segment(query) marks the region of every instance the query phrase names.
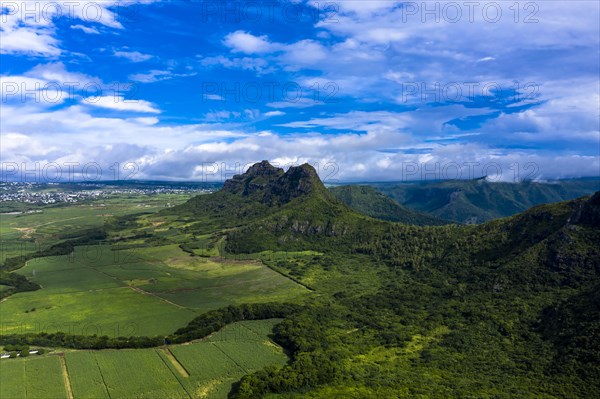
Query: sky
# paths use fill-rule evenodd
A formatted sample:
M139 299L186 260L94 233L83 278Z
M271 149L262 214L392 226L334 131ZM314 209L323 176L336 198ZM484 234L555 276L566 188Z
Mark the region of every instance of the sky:
M311 163L325 182L437 180L486 176L492 181L544 180L600 175L600 16L599 1L402 2L398 1L183 1L179 0L95 1L2 1L0 17L0 148L2 180L100 180L131 179L221 181L264 159L280 167Z

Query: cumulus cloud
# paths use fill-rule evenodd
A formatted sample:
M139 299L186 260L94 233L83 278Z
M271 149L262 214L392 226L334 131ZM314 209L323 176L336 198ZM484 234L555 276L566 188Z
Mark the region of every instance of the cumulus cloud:
M68 71L62 62L54 62L56 63L40 64L21 75L0 75L0 91L2 104L17 104L41 107L49 107L61 104L68 100L77 100L78 94L85 87L93 87L101 91L107 86L99 79L85 74Z
M242 52L246 54L258 54L276 51L279 46L278 44L272 43L268 40L267 36L255 36L247 32L238 30L229 34L224 38L223 42L226 46L231 48L235 52Z
M538 155L522 152L498 154L497 150L481 146L462 144L437 147L424 154L407 152L387 153L374 150L383 141L391 139L377 134L359 135L324 135L318 134L286 137L270 134L259 134L231 141L224 141L214 137L212 141L167 151L154 147L123 143L109 146L75 143L66 139L59 153L50 158L42 150L45 145L31 146L29 142L20 148L26 149L18 159L87 163L101 161L105 168L114 163L135 163L139 169L138 178L152 178L214 180L221 181L239 172L240 167L266 158L282 167L308 162L314 165L326 182L343 181L356 181L368 179L387 180L431 180L443 178L470 178L488 175L495 181L508 181L526 178L550 178L583 176L593 174L600 166L596 156L567 155L559 157ZM14 159L18 153L6 151L3 143L3 156L7 155L7 161ZM515 174L515 163L520 165L519 174ZM159 131L145 133L158 135ZM115 152L115 148L121 148L121 152Z
M304 125L309 127L326 126L337 129L336 133L294 133L283 136L269 131L246 133L243 129L221 128L218 123L170 126L160 124L156 117L125 118L92 116L82 106L73 106L59 111L28 110L21 107L8 107L4 112L8 115L4 128L12 134L3 135L2 150L3 159L23 161L102 162L107 167L115 163L133 162L140 168L137 178L220 179L231 177L231 170L264 159L268 159L283 166L308 162L317 166L322 178L330 182L372 179L385 180L417 180L439 178L466 178L490 175L495 181L537 177L550 178L579 176L593 174L598 167L598 157L572 154L558 156L528 151L504 151L482 144L430 142L426 144L407 129L420 119L435 120L431 126L438 132L443 131L441 113L430 110L421 115L417 112L398 114L387 112L358 112L338 115L331 118L314 118ZM239 115L224 111L216 117L232 118ZM520 174L515 176L514 163L520 164ZM431 141L445 137L431 135ZM169 150L165 150L165 143L169 143Z

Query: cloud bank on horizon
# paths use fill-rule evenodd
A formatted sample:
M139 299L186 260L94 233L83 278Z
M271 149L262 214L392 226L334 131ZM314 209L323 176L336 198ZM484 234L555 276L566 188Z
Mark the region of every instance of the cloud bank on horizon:
M486 174L498 180L547 179L600 175L600 7L598 1L448 2L354 1L325 2L312 0L239 2L142 0L122 2L81 0L74 2L2 1L0 16L0 150L3 179L56 176L57 168L78 174L78 178L112 178L221 180L264 158L280 166L310 162L326 181L405 180L479 177ZM114 167L127 169L134 165L135 173L114 175Z

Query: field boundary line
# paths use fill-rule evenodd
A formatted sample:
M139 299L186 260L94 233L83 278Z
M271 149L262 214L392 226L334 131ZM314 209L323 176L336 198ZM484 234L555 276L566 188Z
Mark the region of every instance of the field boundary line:
M255 342L262 342L260 339L261 334L260 334L247 326L242 322L243 323L239 323L239 325L247 330L253 334L257 337L256 341L250 340L248 341ZM268 336L267 337L268 339Z
M216 342L209 342L214 346L228 358L238 367L246 374L250 373L249 372L249 370L247 370L243 367L233 358L227 353L219 346L218 346Z
M96 353L92 352L90 352L93 357L96 364L103 383L105 389L108 397L110 399L112 399L109 389L108 385L107 385L101 368L98 362L98 360L96 356Z
M283 271L279 270L276 268L272 266L261 260L259 261L263 264L262 265L293 282L303 287L309 291L311 292L315 292L317 290L302 282L296 278L291 276Z
M165 355L177 370L180 374L181 372L178 368L173 362L173 360L169 358L169 356L166 352L168 351L174 359L174 355L166 348L157 348L156 352L155 353L161 360L166 367L171 373L176 380L180 385L189 398L192 399L192 396L184 385L180 379L167 364L165 359L161 356L158 350L163 349L163 353L165 353ZM177 361L179 364L188 375L189 378L189 374L185 368ZM183 377L186 378L188 377Z
M161 348L167 357L171 362L177 370L184 378L188 378L190 375L189 371L183 366L176 357L170 350L168 347L164 347L162 348Z
M192 310L188 308L175 303L170 301L155 294L146 291L141 289L141 288L130 286L123 287L125 288L128 287L137 292L141 294L151 296L169 304L182 309L185 309Z
M23 363L22 365L23 377L23 381L27 381L27 377L26 362L21 362ZM24 388L25 398L27 398L27 383L23 384Z
M64 353L60 355L59 356L61 367L64 383L67 393L68 399L74 399L69 375L65 359Z

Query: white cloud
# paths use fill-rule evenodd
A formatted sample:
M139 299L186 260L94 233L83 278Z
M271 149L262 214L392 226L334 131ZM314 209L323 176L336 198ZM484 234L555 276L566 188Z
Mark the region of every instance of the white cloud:
M264 116L268 117L281 116L286 114L286 113L281 111L275 110L277 111L271 111L264 113Z
M219 121L228 119L233 118L238 118L241 116L241 112L226 111L215 111L205 114L205 119L208 121Z
M26 76L39 78L51 82L57 82L63 85L70 82L77 83L82 86L92 83L98 85L102 85L102 81L99 79L86 74L68 71L63 62L53 62L52 63L40 64L37 65L25 74Z
M137 51L115 51L113 54L114 56L122 58L125 58L133 62L141 62L146 61L153 58L153 56L151 55L141 53Z
M260 75L274 71L274 68L270 67L268 62L261 58L242 57L234 58L230 58L220 55L218 56L201 58L200 63L204 66L214 66L218 65L230 69L235 69L250 70L255 72Z
M221 96L216 94L204 94L203 99L205 100L222 101L225 99Z
M285 127L303 129L318 129L323 128L356 132L400 132L413 135L419 140L427 139L431 136L438 136L442 133L449 134L455 134L455 132L448 132L453 129L445 124L452 119L477 116L487 114L491 112L489 108L467 108L461 105L449 105L436 107L422 107L415 110L402 112L380 111L354 111L321 117L314 117L305 121L298 120L279 125Z
M49 27L24 27L4 25L0 30L0 40L3 44L0 47L0 54L25 54L29 55L53 57L59 55L61 52L59 48L59 42L54 36L53 28Z
M99 24L114 29L125 29L113 9L116 3L93 0L81 0L74 2L53 2L49 5L43 2L26 0L28 1L3 2L0 6L2 10L0 32L0 54L20 54L32 56L55 57L62 54L61 43L56 37L57 30L56 19L69 19L73 22L84 22L69 26L74 29L79 29L87 33L97 33L97 28L85 26L86 23ZM140 4L148 4L158 0L136 0L119 3L119 7L128 7Z
M499 165L503 174L497 179L508 180L514 178L514 162L522 166L530 161L538 165L538 174L546 178L593 175L600 165L598 157L578 155L545 155L522 151L503 152L498 149L478 144L423 144L420 139L405 129L416 121L419 114L397 115L388 112L339 115L333 120L312 121L312 125L325 124L339 128L340 134L296 133L283 136L267 131L253 133L221 128L212 124L168 126L155 124L156 118L118 118L94 117L87 113L85 107L75 106L57 111L44 111L8 106L2 111L6 117L2 127L10 134L3 134L1 153L3 160L25 162L98 162L106 170L115 163L135 162L140 168L136 178L221 179L229 177L236 164L245 165L264 159L272 160L282 166L306 162L314 163L324 180L418 180L424 178L432 179L432 169L440 178L447 165L454 163L462 166L463 178L468 178L469 168L464 163L475 163L474 175L495 174ZM410 163L419 167L417 175L406 175L406 166ZM214 164L224 165L229 172L215 173ZM364 129L368 129L362 134L349 134L343 129ZM431 111L421 117L430 120L436 114ZM381 152L391 148L397 152ZM164 151L166 142L171 150ZM415 148L423 151L410 152Z
M127 120L141 125L145 125L149 126L158 124L160 121L158 118L154 117L140 117L136 118L130 118Z
M278 45L270 42L266 36L255 36L244 31L238 30L227 35L224 39L223 43L235 52L242 52L246 54L261 54L276 51Z
M171 70L151 70L146 73L139 73L130 75L129 79L136 82L145 83L152 83L172 79L178 77L184 77L195 76L196 74L195 72L183 73L176 73Z
M364 34L358 36L364 41L375 43L387 43L392 42L401 41L407 38L408 34L397 29L393 28L374 28L374 29L365 30Z
M147 83L151 83L163 80L171 79L169 78L173 75L171 71L161 70L152 70L147 73L141 73L130 75L129 78L130 79L137 82Z
M309 66L319 63L327 59L328 55L327 49L318 42L311 40L301 40L301 41L288 45L284 47L284 53L280 59L285 65L286 63L288 69L293 70L302 69L302 67Z
M38 140L23 134L6 132L0 135L0 147L3 152L16 156L21 157L28 154L34 153L38 155L46 156L58 150L58 147L52 145L50 146L44 144Z
M273 42L265 35L261 36L256 36L243 31L235 31L225 36L223 43L235 53L241 52L250 55L270 56L268 60L272 62L284 65L287 70L298 70L304 67L309 67L323 62L330 55L327 48L317 41L309 39L300 40L289 44ZM264 58L252 58L248 57L236 58L228 58L221 56L203 58L202 65L214 65L219 64L228 68L236 68L250 70L254 70L258 73L274 72L274 67L267 67L270 63Z
M550 99L535 107L520 112L510 113L502 113L496 118L489 120L481 126L481 130L491 134L501 136L514 143L525 144L537 143L542 144L565 143L570 142L570 147L587 147L594 146L600 149L600 131L598 125L598 121L600 105L600 95L597 90L582 87L581 92Z
M127 100L121 96L103 96L101 97L88 97L83 100L84 103L92 106L97 107L122 111L126 111L148 113L160 113L160 110L155 107L155 105L147 101L141 100Z
M255 110L221 110L207 113L205 123L170 125L168 117L156 118L160 107L147 101L126 102L104 94L96 104L75 96L76 105L58 111L46 104L3 102L2 160L6 159L64 160L71 159L139 162L144 177L199 178L202 162L250 163L264 158L283 163L295 162L336 163L338 179L399 179L404 163L466 162L497 163L507 170L511 163L536 162L544 178L597 174L599 159L595 151L600 140L597 124L600 101L598 94L598 40L597 2L540 2L540 21L535 24L514 23L513 15L505 8L504 19L496 25L480 19L469 23L466 11L458 24L422 22L420 13L404 23L400 2L376 1L339 3L338 23L318 22L316 28L320 33L301 31L286 43L272 41L268 36L237 30L222 39L231 53L198 59L201 65L240 69L260 74L284 71L304 87L333 82L339 87L339 96L352 97L379 111L349 111L340 105L336 114L300 111L294 120L292 108L306 108L322 104L309 97L266 104L276 110L263 113L264 118L280 116L290 109L283 125L286 135L266 131L256 132L238 122L261 118ZM460 105L429 104L425 101L410 103L410 111L399 112L400 85L407 82L433 83L496 82L509 87L515 80L540 84L539 97L514 101L517 106L536 104L524 110L487 107L470 108ZM9 20L0 33L3 53L58 57L62 50L54 17L47 21ZM96 78L68 71L62 63L47 63L17 76L1 76L3 82L11 79L18 83L81 82L98 81L103 89L107 86ZM131 75L131 80L150 83L181 76L172 64L163 68ZM448 122L486 115L478 129L463 131ZM123 28L108 21L91 26L77 16L78 24L70 27L88 33L100 26L102 30ZM141 53L124 51L134 61L150 56ZM223 100L214 93L205 99ZM532 149L518 149L530 145Z
M19 103L24 106L49 107L64 103L67 99L76 100L80 90L88 85L100 90L105 89L105 85L98 79L84 74L67 71L63 63L58 63L39 64L23 75L0 75L0 91L2 104L10 104Z
M70 28L73 29L77 29L81 30L85 33L90 34L100 34L100 32L94 27L87 27L83 25L78 24L76 25L71 25Z

